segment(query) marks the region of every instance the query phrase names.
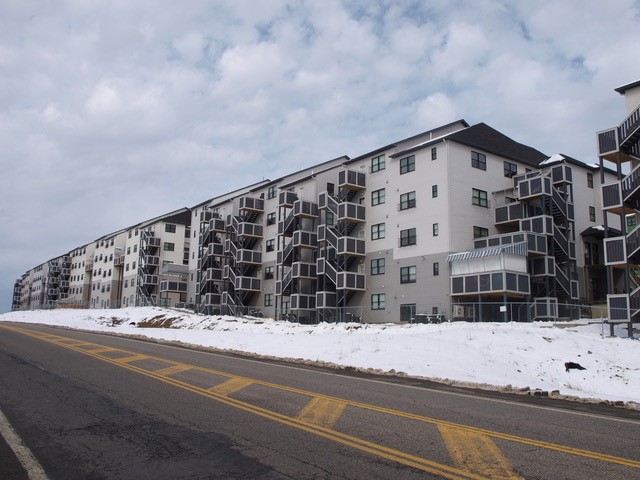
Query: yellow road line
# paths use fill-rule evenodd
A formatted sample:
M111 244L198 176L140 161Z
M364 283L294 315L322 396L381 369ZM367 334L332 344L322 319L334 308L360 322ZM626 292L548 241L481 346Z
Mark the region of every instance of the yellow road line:
M450 422L382 407L315 393L291 387L238 376L259 385L293 393L297 393L313 397L317 397L344 403L349 406L391 415L434 425L462 429L480 435L485 435L491 438L495 438L563 453L634 468L640 468L640 461L610 455L532 439ZM0 327L53 343L41 334L23 328L1 325ZM100 351L76 349L72 346L58 344L63 347L115 364L110 358L93 354ZM200 371L228 377L228 373L202 367L192 366L193 369ZM148 374L153 373L125 364L117 364L127 368L135 369L141 373ZM134 355L137 353L118 349L106 347L104 351L117 350ZM166 359L150 356L147 358L166 362ZM167 377L167 383L175 380Z
M337 402L333 400L320 397L314 397L298 414L296 418L300 420L322 426L328 428L332 428L338 420L346 407L346 402Z
M110 347L105 347L96 345L100 348L92 349L83 350L88 353L97 354L109 352L118 350L118 349Z
M161 375L170 375L182 372L188 370L192 369L193 367L188 365L182 364L177 364L158 370L154 371L154 373Z
M469 430L439 425L439 430L456 466L461 469L476 473L497 480L519 480L523 479L514 470L511 464L488 436L469 432Z
M147 355L142 355L138 354L140 355L135 355L127 357L121 357L113 360L119 363L125 363L143 360L152 358ZM91 352L94 353L96 352Z
M244 388L254 383L254 382L248 379L239 377L233 377L228 380L207 389L210 392L225 396L228 396L243 389Z

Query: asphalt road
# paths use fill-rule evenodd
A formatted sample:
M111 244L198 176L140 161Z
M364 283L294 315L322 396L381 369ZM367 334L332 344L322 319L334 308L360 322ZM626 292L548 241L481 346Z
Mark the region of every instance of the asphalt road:
M408 379L389 379L186 349L130 339L42 326L1 323L0 328L0 411L50 479L413 479L436 478L469 479L492 478L515 479L640 479L640 412L604 406L464 390ZM12 449L0 438L0 478L28 478Z

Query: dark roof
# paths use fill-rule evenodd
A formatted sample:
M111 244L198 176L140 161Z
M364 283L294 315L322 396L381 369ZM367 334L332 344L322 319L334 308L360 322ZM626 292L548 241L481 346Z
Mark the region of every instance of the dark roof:
M618 92L618 93L623 95L627 90L640 86L640 80L633 82L619 87L614 89L614 91Z
M580 236L585 237L593 237L601 239L604 238L605 231L603 226L601 225L596 227L590 226L580 233ZM621 231L612 227L608 227L609 237L616 237L621 235Z
M519 143L515 141L484 123L479 123L470 127L447 136L447 140L463 144L473 148L498 155L502 157L511 159L534 167L538 167L540 163L550 157L531 147Z

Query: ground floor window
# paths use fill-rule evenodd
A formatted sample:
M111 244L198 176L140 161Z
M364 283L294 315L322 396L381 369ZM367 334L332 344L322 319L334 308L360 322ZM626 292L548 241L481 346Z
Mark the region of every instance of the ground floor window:
M382 294L372 294L371 297L371 306L372 310L384 310L385 308L386 300L386 296L383 292Z
M415 319L416 308L416 304L400 304L400 322L411 322L414 317Z

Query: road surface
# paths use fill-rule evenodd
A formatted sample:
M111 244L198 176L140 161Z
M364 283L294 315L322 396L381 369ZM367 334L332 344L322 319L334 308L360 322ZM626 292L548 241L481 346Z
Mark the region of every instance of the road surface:
M4 478L19 479L42 472L50 479L395 479L447 478L452 479L640 479L640 412L610 407L458 389L410 379L376 377L202 351L132 339L36 325L0 323L0 412L36 465L24 465L11 442L0 439L0 469Z

